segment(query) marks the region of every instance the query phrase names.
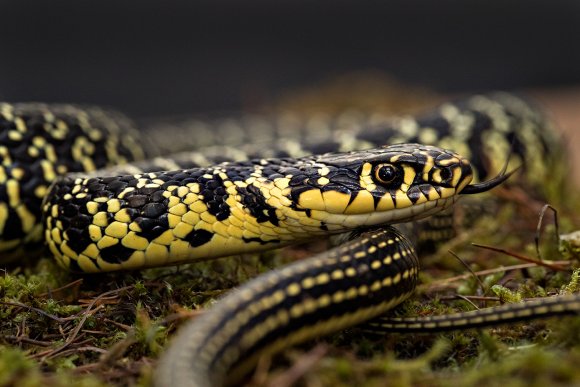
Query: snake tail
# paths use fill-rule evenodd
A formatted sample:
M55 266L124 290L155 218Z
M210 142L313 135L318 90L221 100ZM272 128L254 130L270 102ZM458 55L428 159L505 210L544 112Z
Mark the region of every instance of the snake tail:
M413 246L397 231L391 227L363 234L356 239L320 255L259 276L217 302L210 311L192 321L180 330L169 349L162 357L156 380L158 386L178 385L189 386L231 385L236 383L255 366L260 356L272 355L289 346L354 325L380 315L406 299L414 290L417 280L419 265Z
M416 332L425 333L485 327L542 318L565 315L580 315L580 294L575 294L565 295L531 300L519 303L513 303L471 311L437 316L403 317L405 318L381 317L366 324L363 329L375 333L398 332Z

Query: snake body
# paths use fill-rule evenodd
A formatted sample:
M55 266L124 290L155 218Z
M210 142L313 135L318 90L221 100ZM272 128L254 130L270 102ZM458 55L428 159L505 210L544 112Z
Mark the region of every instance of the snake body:
M218 147L209 155L195 152L116 168L112 175L67 175L155 156L163 152L163 141L148 141L135 134L130 121L102 110L36 104L0 105L0 249L5 257L18 258L22 251L44 241L62 266L78 271L97 272L173 264L271 248L331 234L371 227L345 245L257 278L218 302L212 310L186 326L162 359L156 379L158 385L214 385L237 382L264 355L272 354L287 346L377 317L407 298L415 287L419 267L415 251L404 235L385 225L419 219L447 208L462 194L486 191L508 177L503 175L483 183L470 184L473 174L485 179L497 172L512 148L515 161L524 163L525 180L535 187L550 174L554 142L539 113L519 98L501 93L443 105L422 118L405 117L388 125L361 126L313 138L297 131L303 146L290 139L271 147L232 143L233 147ZM434 328L477 325L477 319L455 318L462 323L381 321L375 328ZM572 308L551 306L543 314L567 312ZM509 312L511 319L529 317L529 313ZM502 319L484 318L482 323L493 323ZM429 144L455 149L456 153ZM383 143L407 143L385 147ZM158 172L169 165L173 171Z

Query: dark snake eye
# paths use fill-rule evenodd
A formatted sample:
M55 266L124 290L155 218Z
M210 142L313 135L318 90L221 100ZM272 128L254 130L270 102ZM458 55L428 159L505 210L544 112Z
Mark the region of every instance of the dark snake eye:
M453 175L453 173L450 168L442 168L440 173L441 179L444 183L445 182L450 179Z
M387 184L392 183L398 176L398 169L391 164L380 164L375 167L375 177L380 183Z

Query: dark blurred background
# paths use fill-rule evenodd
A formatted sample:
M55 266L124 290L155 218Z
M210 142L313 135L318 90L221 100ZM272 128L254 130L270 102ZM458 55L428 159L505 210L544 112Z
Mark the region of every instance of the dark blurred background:
M580 4L577 0L527 1L496 0L334 1L208 1L53 1L0 0L0 99L11 101L61 101L103 104L119 108L138 117L237 109L266 103L290 88L315 84L344 73L369 69L378 70L407 83L445 92L467 92L491 89L548 88L580 84Z

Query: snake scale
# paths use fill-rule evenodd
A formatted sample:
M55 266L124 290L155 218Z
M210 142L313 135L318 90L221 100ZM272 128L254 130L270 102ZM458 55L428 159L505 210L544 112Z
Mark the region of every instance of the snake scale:
M461 194L485 192L509 178L499 170L512 149L512 161L523 165L521 183L540 190L558 162L558 146L541 114L524 100L506 93L493 93L444 104L424 115L388 121L349 122L348 130L332 130L331 125L310 133L307 125L253 120L248 131L258 138L275 137L266 145L246 140L243 134L217 129L204 137L237 137L226 144L160 158L166 151L192 147L198 141L180 140L182 134L163 132L147 137L139 134L122 114L93 107L35 104L0 104L0 251L5 262L14 261L46 244L61 266L75 271L98 272L169 265L274 248L328 235L353 232L349 241L329 251L258 277L222 299L201 317L185 325L161 360L155 383L159 385L219 385L236 383L253 368L260 357L273 354L290 345L373 319L408 298L415 288L419 266L413 244L391 224L418 220L451 207ZM376 330L404 330L453 329L577 311L580 303L574 296L519 305L508 305L474 313L410 320L374 320L367 326ZM200 137L205 128L193 128L187 134ZM474 174L483 182L471 183Z

